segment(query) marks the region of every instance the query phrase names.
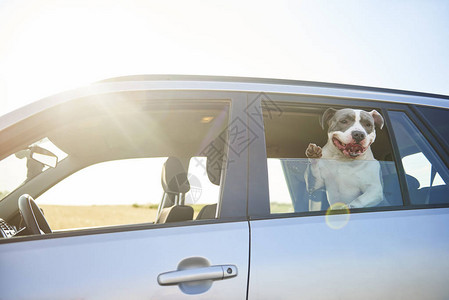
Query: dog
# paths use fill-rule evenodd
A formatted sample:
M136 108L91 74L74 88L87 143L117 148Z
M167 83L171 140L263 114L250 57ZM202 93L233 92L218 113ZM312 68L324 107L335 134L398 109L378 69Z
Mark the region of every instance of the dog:
M375 141L376 135L375 128L383 129L384 119L375 109L370 112L349 108L337 110L329 107L320 118L320 124L324 131L327 126L328 141L322 148L310 142L305 152L310 162L305 174L306 189L311 196L315 191L325 189L328 201L332 209L336 203L342 203L350 208L374 207L383 201L383 190L379 163L374 157L370 146ZM321 210L322 201L314 201L312 197L309 201L309 211Z

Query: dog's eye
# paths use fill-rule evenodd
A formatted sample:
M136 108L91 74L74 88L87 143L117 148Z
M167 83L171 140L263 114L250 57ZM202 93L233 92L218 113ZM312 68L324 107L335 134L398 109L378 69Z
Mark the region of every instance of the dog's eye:
M344 119L339 121L341 122L339 123L346 124L348 123L348 121Z
M367 123L366 126L368 127L372 127L372 124L371 123Z

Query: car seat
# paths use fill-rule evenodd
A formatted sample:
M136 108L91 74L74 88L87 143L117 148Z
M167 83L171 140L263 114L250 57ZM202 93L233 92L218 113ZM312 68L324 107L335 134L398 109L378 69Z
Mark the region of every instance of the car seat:
M159 206L156 218L156 223L180 222L184 221L193 220L193 207L184 205L185 195L190 189L190 185L187 177L187 173L178 158L174 157L169 157L162 167L161 182L164 192L163 197Z

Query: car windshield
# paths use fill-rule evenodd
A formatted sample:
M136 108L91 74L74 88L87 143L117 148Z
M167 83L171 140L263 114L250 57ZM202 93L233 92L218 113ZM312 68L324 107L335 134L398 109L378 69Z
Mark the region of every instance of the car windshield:
M57 161L61 161L67 157L67 154L62 151L47 138L44 138L34 143L33 143L26 148L19 151L7 157L0 161L0 200L4 198L24 183L50 168L50 167L32 158L32 150L37 148L46 150L53 154L58 158Z

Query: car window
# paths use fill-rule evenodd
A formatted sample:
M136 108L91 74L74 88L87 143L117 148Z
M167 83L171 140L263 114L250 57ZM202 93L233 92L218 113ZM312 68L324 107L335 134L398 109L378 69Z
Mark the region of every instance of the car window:
M207 157L201 156L195 156L190 159L188 170L188 176L190 184L190 189L186 196L186 203L191 204L195 207L198 212L204 207L209 205L213 205L218 203L219 195L219 185L215 184L208 178L207 171Z
M362 130L368 139L374 136L374 143L366 142L362 139L358 142L348 142L339 136L344 130L337 128L330 131L339 133L328 133L330 119L322 121L328 107L318 107L287 105L278 104L281 114L273 114L269 112L270 105L262 105L266 143L270 207L271 214L282 213L324 211L331 209L339 209L392 206L403 205L402 197L399 186L398 174L396 164L393 159L391 143L388 136L388 130L377 114L373 117L369 114L376 108L367 108L363 110L367 113L359 113L359 125L355 130L358 135ZM320 148L319 157L310 157L305 153L311 143ZM329 139L333 155L324 154L324 147ZM371 128L363 130L367 126L368 116ZM351 111L343 112L351 117ZM360 156L367 158L361 159L353 159ZM337 136L343 140L334 141ZM342 123L340 127L350 127ZM368 156L370 150L373 157ZM340 107L334 110L339 111Z
M449 109L437 108L420 106L416 106L417 110L423 114L427 122L429 122L431 126L433 131L436 132L439 138L447 144L445 145L449 147Z
M221 169L225 167L222 160L218 160L219 170L212 169L211 165L217 163L216 154L224 155L227 136L228 103L189 105L185 104L174 107L167 105L150 107L144 105L142 110L120 111L110 116L96 116L54 131L50 136L72 155L68 163L60 165L55 169L61 173L70 173L70 168L80 163L88 165L49 187L47 191L37 197L36 202L43 210L52 230L60 230L143 223L152 223L156 224L216 219L220 211ZM45 178L38 178L46 183Z
M449 203L448 195L449 191L448 185L449 179L449 171L431 146L418 129L411 121L405 113L401 112L389 112L390 117L395 134L402 162L406 176L406 180L411 202L411 204L432 204Z
M60 182L36 199L37 204L42 208L50 227L54 230L116 225L151 222L155 221L158 205L163 195L163 190L160 182L162 166L168 157L156 158L130 159L106 162L93 165L79 171Z

